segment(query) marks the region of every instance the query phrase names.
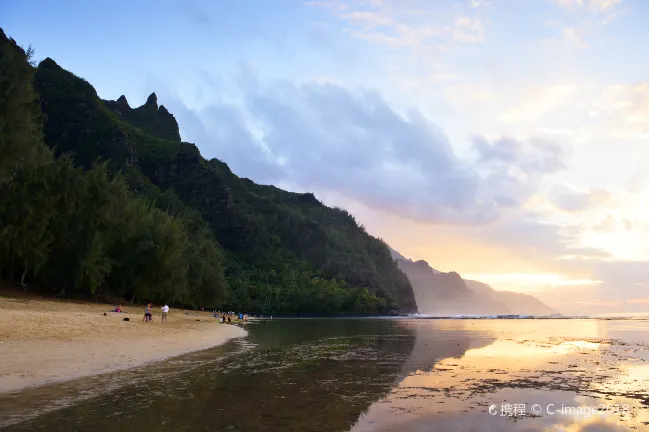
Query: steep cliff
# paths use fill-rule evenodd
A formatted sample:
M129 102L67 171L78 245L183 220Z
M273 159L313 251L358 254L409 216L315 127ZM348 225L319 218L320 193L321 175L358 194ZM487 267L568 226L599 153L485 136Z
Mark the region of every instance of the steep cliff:
M135 109L131 108L125 96L121 96L115 101L111 101L107 100L103 101L110 110L120 118L126 122L155 137L176 142L180 142L181 140L178 123L173 115L162 105L158 106L156 93L152 93L143 105Z
M511 311L503 305L492 300L478 295L467 287L465 282L457 272L443 273L434 271L427 262L422 260L415 262L398 259L397 262L401 270L407 275L414 290L419 312L425 314L464 315L462 314L475 315L507 314Z
M488 285L477 281L465 280L456 272L443 273L431 267L427 262L422 260L414 261L405 257L394 249L390 248L391 257L397 262L399 267L407 276L413 287L419 312L423 314L450 315L502 315L511 314L544 316L558 313L531 295L520 293L504 291L496 291Z
M59 154L68 152L74 155L76 164L88 168L97 160L108 161L111 171L125 173L133 191L145 198L154 200L160 208L175 213L187 208L197 212L207 223L225 252L225 273L229 286L228 304L250 311L384 312L393 309L408 312L417 310L411 284L392 259L386 243L368 234L346 210L325 207L313 194L290 193L272 186L258 185L247 179L236 176L225 163L216 159L205 160L196 145L180 141L176 120L157 101L153 93L142 107L131 109L125 97L103 102L89 83L64 69L48 57L38 67L35 81L45 118L44 126L45 142Z

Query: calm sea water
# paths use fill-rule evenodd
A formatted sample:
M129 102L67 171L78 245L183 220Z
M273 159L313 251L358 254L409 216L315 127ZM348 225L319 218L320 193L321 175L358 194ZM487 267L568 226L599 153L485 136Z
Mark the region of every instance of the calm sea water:
M645 321L581 320L451 320L379 319L278 319L248 325L249 336L214 349L139 368L0 396L0 423L9 431L139 431L143 430L200 431L530 431L604 431L649 430L649 323Z

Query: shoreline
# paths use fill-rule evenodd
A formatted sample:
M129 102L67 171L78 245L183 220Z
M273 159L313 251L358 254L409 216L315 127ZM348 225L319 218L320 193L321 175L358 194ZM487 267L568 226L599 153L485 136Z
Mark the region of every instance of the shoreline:
M221 324L207 312L185 311L171 308L167 324L161 324L160 306L153 307L153 322L142 322L143 306L125 306L126 313L107 312L116 305L42 298L34 295L2 292L0 296L0 375L0 394L15 393L29 388L132 368L220 345L233 338L246 336L247 332L238 325ZM131 321L122 321L127 316Z

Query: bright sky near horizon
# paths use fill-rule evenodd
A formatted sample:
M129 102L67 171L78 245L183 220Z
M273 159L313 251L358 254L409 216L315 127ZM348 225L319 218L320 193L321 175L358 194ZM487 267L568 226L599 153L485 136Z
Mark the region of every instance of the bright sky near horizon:
M408 257L427 260L433 267L489 283L496 289L530 292L564 313L649 312L649 1L639 0L275 0L58 2L6 0L0 3L0 26L21 45L34 47L37 60L48 57L93 84L102 98L115 99L124 93L132 106L142 105L151 91L177 117L183 139L197 144L205 157L225 160L237 174L297 191L311 191L327 204L345 206L374 234Z

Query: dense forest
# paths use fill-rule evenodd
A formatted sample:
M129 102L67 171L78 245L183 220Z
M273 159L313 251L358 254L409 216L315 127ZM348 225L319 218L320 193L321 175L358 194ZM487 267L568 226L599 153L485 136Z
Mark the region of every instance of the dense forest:
M383 313L391 309L416 311L411 284L393 261L386 243L371 236L346 210L324 206L313 194L297 194L258 184L233 174L225 163L216 159L204 160L195 144L182 142L176 120L152 94L143 106L132 109L123 95L115 101L101 100L90 83L65 70L49 58L36 65L31 62L32 49L24 50L0 30L0 277L37 284L64 296L120 296L132 301L165 301L180 305L225 308L252 312Z

